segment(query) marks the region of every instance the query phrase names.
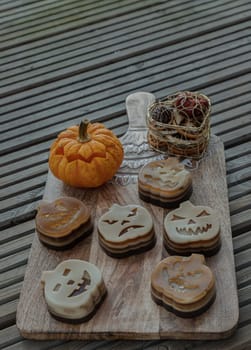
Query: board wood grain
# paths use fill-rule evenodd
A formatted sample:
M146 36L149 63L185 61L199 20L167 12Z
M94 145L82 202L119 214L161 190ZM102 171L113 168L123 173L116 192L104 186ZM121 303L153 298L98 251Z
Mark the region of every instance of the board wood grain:
M193 194L190 200L195 204L209 205L220 213L222 246L218 254L206 259L216 278L217 297L214 303L207 312L195 318L183 319L167 311L152 301L150 291L150 276L155 264L168 255L163 246L163 223L167 210L141 201L138 196L137 185L137 175L140 167L145 163L164 156L150 150L146 141L146 130L145 118L146 106L154 100L154 95L147 93L135 93L127 98L126 103L129 122L128 132L121 138L125 152L124 162L113 180L98 189L75 189L65 185L49 172L43 199L52 200L63 195L69 195L81 199L91 210L95 223L93 234L71 249L63 252L58 252L45 248L35 235L30 254L17 312L17 326L22 336L34 339L158 339L162 338L175 339L219 339L231 336L237 324L239 313L229 209L223 144L218 137L212 136L207 154L199 163L184 162L191 167L193 178ZM42 285L40 281L42 271L54 269L59 262L71 258L85 259L98 266L102 272L108 291L107 297L93 318L87 322L77 325L72 325L54 320L48 313L44 298ZM118 260L107 256L99 246L96 225L98 219L113 203L124 204L140 204L148 209L153 217L157 240L155 247L147 252Z

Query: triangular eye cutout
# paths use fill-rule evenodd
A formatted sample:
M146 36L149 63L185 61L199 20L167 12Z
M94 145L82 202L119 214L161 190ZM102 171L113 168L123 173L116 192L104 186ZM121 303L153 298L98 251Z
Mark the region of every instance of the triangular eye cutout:
M134 210L133 208L127 216L128 217L135 216L137 213L137 208L134 208Z
M171 220L173 221L178 220L185 219L185 217L183 217L173 214L173 216Z
M112 225L113 224L118 222L118 220L114 220L110 219L112 220L106 219L108 220L103 220L103 222L107 223Z
M205 210L203 210L199 215L198 213L197 217L207 216L211 215Z

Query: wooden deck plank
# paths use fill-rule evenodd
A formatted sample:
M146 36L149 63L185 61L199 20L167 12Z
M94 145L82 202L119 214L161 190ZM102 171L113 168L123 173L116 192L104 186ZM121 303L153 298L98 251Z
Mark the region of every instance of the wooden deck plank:
M34 220L29 220L15 226L13 226L4 230L1 231L0 239L0 243L1 245L12 240L14 240L18 238L26 236L28 234L34 233Z
M235 235L240 233L246 230L251 224L251 208L246 210L231 216L232 230L232 231L234 234Z
M64 46L57 50L55 46L48 50L48 47L39 47L40 51L33 50L32 56L26 56L30 53L22 52L19 62L17 60L18 56L14 56L15 62L9 54L4 61L3 58L3 65L4 71L0 73L0 76L3 81L3 85L7 85L11 81L10 77L15 77L15 81L25 80L33 78L39 75L39 73L44 74L49 71L55 71L59 76L62 69L62 63L64 60L64 68L70 67L71 70L81 69L94 66L98 66L98 62L102 61L108 55L112 53L112 49L116 44L118 53L121 51L120 55L115 55L118 60L122 54L125 54L127 49L131 46L131 50L135 50L134 43L140 36L143 46L144 40L148 42L152 36L157 38L156 31L154 31L154 26L158 26L159 31L162 25L166 32L167 30L166 16L155 13L156 18L155 22L151 17L149 21L143 21L141 17L137 20L141 23L130 29L129 22L123 30L119 29L122 23L115 33L108 32L108 34L103 34L104 30L97 36L96 32L86 33L86 31L79 37L72 38L68 46L64 39ZM234 42L235 36L248 43L249 32L246 28L240 33L232 33L232 38L224 37L225 49L239 45ZM215 43L211 42L210 44L215 47L217 44L217 37L215 37ZM144 31L146 38L142 37ZM74 40L78 42L74 46ZM197 55L202 55L203 51ZM83 66L78 66L81 62ZM96 37L92 38L93 34ZM43 49L45 52L43 55Z
M100 85L100 78L103 82L115 79L120 76L122 78L129 73L143 69L146 70L152 68L156 59L156 64L161 57L164 56L170 57L170 61L179 55L183 56L187 56L188 61L193 52L199 50L203 51L207 48L213 46L215 41L217 42L217 36L219 36L219 42L226 41L225 32L217 32L217 31L198 38L194 44L194 40L190 40L180 43L174 45L168 46L168 52L163 51L163 49L150 51L138 56L128 58L123 61L115 62L110 65L106 65L95 69L95 76L92 71L78 74L77 76L74 76L51 83L44 86L40 86L30 91L28 97L26 91L19 92L16 96L8 96L1 99L0 103L5 106L5 111L8 112L8 104L11 103L10 110L20 110L20 114L22 111L22 107L30 106L42 101L51 100L53 93L53 98L62 95L66 96L72 92L76 93L78 90L83 88L83 80L85 83L84 87L88 89L85 93L89 92L90 86ZM209 90L209 94L216 93L217 95L217 84L213 92ZM231 29L225 28L229 30L229 40L232 40ZM224 81L224 88L227 85L229 81ZM10 114L7 121L11 121L11 115ZM190 48L191 53L186 52ZM242 78L245 81L246 76Z
M231 187L228 189L229 199L232 201L238 199L251 193L250 188L250 182L246 183L245 181L245 183L241 183Z
M23 45L12 49L5 49L4 56L23 51L34 49L34 54L37 54L36 48L40 46L43 47L47 45L51 45L48 49L53 49L62 46L62 40L68 46L75 42L79 42L78 37L87 34L86 39L93 37L94 41L104 34L114 31L114 34L126 28L132 32L136 30L136 28L130 28L136 24L138 25L144 22L149 26L151 21L159 17L161 22L163 16L166 16L170 22L170 19L176 19L177 23L172 23L172 27L179 24L178 19L182 23L187 15L191 15L193 11L196 12L196 6L202 5L200 1L186 1L174 0L175 7L171 6L172 2L168 7L164 1L154 1L154 6L143 7L132 12L121 14L120 16L91 25L78 26L70 30L66 30L62 33L52 33L55 37L55 46L53 47L50 37L40 38L39 42L35 40L33 42L21 44ZM204 6L200 7L202 12L205 8L214 8L216 12L218 9L217 5L225 5L225 6L234 1L224 0L220 0L216 1L208 1L203 4ZM231 24L233 31L234 33L234 24ZM160 22L153 22L153 25ZM245 20L245 15L242 16Z
M251 198L251 193L244 195L240 198L233 200L230 205L230 209L232 214L235 214L241 211L241 210L245 210L250 208Z
M22 337L21 337L17 328L16 325L11 325L13 326L10 326L0 330L0 349L6 348L8 346L16 343L22 340Z
M15 186L12 191L8 192L7 197L13 192L16 193L24 191L26 187L34 188L38 186L41 187L45 182L45 181L47 174L48 168L48 164L49 163L45 162L41 164L40 163L37 167L36 165L26 169L21 169L16 168L16 172L9 175L4 176L1 181L0 191L0 195L4 200L4 195L2 194L6 193L5 189L9 186L13 185L14 184ZM22 182L24 183L24 188L22 185L22 187L17 184L21 182ZM38 177L44 179L41 181L42 180L37 181L36 178ZM25 186L25 180L27 184L27 186L26 186ZM20 175L22 175L21 179Z
M48 152L50 144L52 143L53 137L50 141L46 141L32 145L27 148L21 148L21 149L9 154L1 158L3 159L2 164L6 163L7 165L12 163L13 168L15 169L15 162L17 162L17 170L18 168L18 164L22 165L23 159L26 159L27 163L31 155L44 157L44 152ZM249 141L242 146L242 144L238 145L235 145L235 147L232 147L228 150L227 148L225 151L227 159L235 158L241 152L245 154L250 154L250 148ZM215 85L215 91L223 89L224 90L226 83L230 82L230 86L234 86L234 82L237 78ZM229 94L231 94L231 91L227 90ZM236 80L239 81L239 78ZM237 87L238 89L238 84ZM25 168L25 163L24 166ZM4 169L3 172L4 174ZM40 158L39 159L40 162Z
M127 49L123 48L122 44L118 45L114 54L114 49L110 54L106 54L99 58L94 59L93 54L90 54L91 66L89 64L88 70L92 69L97 68L102 65L103 67L103 61L106 60L107 64L109 64L115 61L120 61L123 59L143 53L146 51L153 50L159 46L156 46L156 40L162 40L160 39L153 38L153 46L151 47L148 42L145 44L138 45L138 42ZM9 84L10 84L9 88L5 86L0 90L2 97L10 93L16 92L24 89L24 84L27 90L27 82L20 81L22 82L17 83L15 79L10 78ZM73 70L69 67L65 67L61 74L57 70L57 79L62 79L71 75L78 74L87 70L83 65L83 59L78 66L75 66ZM50 82L55 80L55 73L50 75L43 74L43 84ZM29 88L33 88L41 83L41 79L38 77L33 77L29 85ZM171 44L176 42L177 40L174 41L173 36L171 36L171 41L166 43L165 46L169 47ZM182 43L184 40L184 32L183 35L179 34L182 39ZM203 23L199 23L199 28L203 27ZM190 33L187 39L194 37ZM201 34L209 32L205 29ZM235 13L235 19L239 15ZM220 18L220 23L222 23L222 18ZM208 25L209 26L213 25L210 22ZM188 28L185 28L186 34ZM222 24L218 29L222 28ZM156 36L160 36L157 32ZM190 29L188 33L192 32ZM139 40L136 38L135 42ZM217 29L217 25L215 29ZM143 30L143 34L145 34ZM6 81L4 85L7 83ZM190 22L189 25L190 28Z
M63 17L67 14L71 15L77 12L85 12L86 16L90 16L93 11L96 12L100 7L100 3L97 1L89 1L85 0L84 3L79 0L61 0L60 3L50 0L44 0L39 3L33 2L26 6L24 5L21 11L19 10L5 12L3 18L1 18L1 27L5 29L11 27L15 22L15 26L8 31L8 33L16 27L27 27L27 23L31 26L37 25L33 23L42 23L49 20L52 21L58 18ZM102 2L103 8L108 5L114 4L115 0L104 0Z
M0 280L0 286L1 288L5 288L13 284L23 281L25 271L26 267L27 260L24 260L24 261L23 265L21 265L12 269L7 269L6 272L1 273Z
M24 147L38 139L41 142L44 138L45 140L51 137L55 137L57 133L64 129L66 124L71 125L79 123L79 121L82 115L80 111L84 108L82 100L78 100L66 105L74 109L71 110L62 114L53 114L50 120L51 126L42 121L37 123L36 122L32 123L31 128L35 131L31 133L28 140L27 133L18 136L14 139L5 140L2 144L2 154L7 152L16 150L20 146ZM116 109L123 110L125 104L120 102L123 97L124 100L126 96L125 92L121 95L116 96L112 99L104 100L93 104L99 110L87 113L91 121L93 118L102 120L105 116L103 115L110 116L114 113L114 105L117 101ZM247 142L250 138L249 127L244 129L234 130L232 134L223 135L223 140L228 147L233 144L231 141L237 138L244 137ZM121 116L121 123L126 123L126 117ZM43 135L40 130L38 125L43 125ZM112 122L112 120L104 123L109 126ZM228 70L232 72L232 68L229 67ZM61 121L66 118L68 120ZM183 84L184 88L187 87ZM249 66L247 62L246 66ZM215 72L213 76L216 76ZM217 76L219 76L219 72Z
M138 6L138 1L135 1L134 8L130 7L130 1L123 0L119 11L116 12L116 2L110 7L111 11L107 13L105 12L109 11L109 4L101 12L97 9L95 14L92 19L88 21L88 16L86 16L84 10L82 14L80 9L80 13L76 13L72 16L65 14L63 19L59 18L53 20L53 16L51 16L54 26L53 28L49 23L41 23L44 21L37 21L35 28L33 30L32 24L30 24L31 28L27 27L28 26L17 25L14 29L18 30L21 37L26 36L29 38L29 34L33 34L32 40L37 39L45 36L46 33L47 37L52 32L62 32L62 30L70 30L74 28L78 28L80 25L87 24L94 22L111 18L111 12L115 15L126 13L133 10L138 10L145 7L152 7L152 2L148 0L144 2L144 6L142 6L142 1ZM13 31L6 31L6 34L4 38L3 37L4 41L14 39ZM230 8L234 6L228 1L227 9L232 9ZM221 13L221 6L219 6L217 10ZM15 45L15 40L12 40L12 45ZM37 33L39 30L43 32L38 35ZM50 13L49 12L48 16L50 20ZM207 6L206 3L202 8ZM129 6L125 6L128 2ZM178 6L178 4L175 5Z
M13 284L11 285L2 289L0 289L0 304L4 304L12 300L18 299L21 290L22 284L22 282L17 282L19 283Z
M0 270L1 274L7 271L20 266L26 264L28 259L29 253L29 248L25 249L27 250L22 250L21 252L12 254L11 256L8 256L0 259Z
M23 237L16 239L10 242L5 243L1 245L1 249L0 260L7 257L18 253L28 249L31 247L32 242L34 235L32 234L28 234Z
M87 25L112 18L118 17L122 14L138 10L142 8L147 8L152 6L152 2L148 0L145 4L139 1L127 0L121 0L120 5L116 0L99 11L98 7L94 10L89 12L90 17L89 19L82 7L79 8L80 12L76 12L68 16L67 13L63 13L63 17L54 19L52 17L52 24L50 20L43 23L39 21L36 23L35 27L18 26L14 28L14 31L6 31L1 41L4 48L12 47L16 45L20 45L20 38L22 44L31 41L38 40L42 38L47 37L56 33L61 33L67 30L71 30L80 26ZM18 33L18 40L17 37L17 31Z
M237 158L247 155L247 156L251 154L251 141L247 141L246 143L245 141L241 143L240 144L226 150L225 149L225 154L227 162L227 166L229 162Z
M44 98L40 95L28 100L22 100L21 104L18 102L2 108L6 118L8 115L8 123L2 122L1 133L4 135L5 130L9 130L14 135L21 126L20 132L26 132L27 125L34 124L34 127L41 127L47 120L50 115L53 121L53 115L57 115L59 110L67 103L67 111L75 108L81 106L83 113L90 113L98 108L98 102L109 97L115 102L113 95L116 91L115 97L120 92L124 96L131 87L129 83L134 82L137 77L139 89L143 87L145 82L152 78L152 85L159 77L157 73L169 70L169 79L171 79L172 75L177 76L176 68L171 64L165 62L149 70L145 67L144 69L137 70L132 65L131 69L127 69L127 74L122 75L122 71L113 71L111 66L107 74L87 79L88 74L84 74L82 78L85 82L85 89L89 89L83 91L83 86L78 85L76 90L71 86L45 94ZM214 65L221 57L225 59L229 57L235 56L234 49L227 53L223 52L222 54L213 55L213 59L209 57L201 60L201 64L208 74L218 68ZM181 57L181 61L179 75L175 79L183 79L183 73L192 71L195 67L195 63L191 63L193 58L188 59ZM22 125L20 125L20 120L16 118L17 108L19 108L19 117L23 116ZM176 65L179 66L179 60L176 56ZM241 56L241 49L237 47L237 51ZM13 110L7 115L8 107ZM237 106L240 104L238 97L236 102ZM242 48L244 52L247 50L244 45ZM246 61L245 53L242 60ZM245 88L249 91L249 85ZM85 100L82 99L85 92ZM25 103L26 108L22 108ZM225 64L227 68L227 62Z
M11 325L15 322L16 317L16 313L18 301L18 299L15 299L4 304L0 305L0 329L7 327Z
M249 266L247 267L242 269L238 271L237 270L238 285L240 288L251 284L251 266Z

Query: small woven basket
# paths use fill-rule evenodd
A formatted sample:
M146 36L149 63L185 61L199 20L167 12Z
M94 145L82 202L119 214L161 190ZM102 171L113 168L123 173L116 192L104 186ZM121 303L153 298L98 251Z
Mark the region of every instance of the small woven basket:
M198 92L178 92L175 94L167 97L160 101L156 101L148 107L147 114L147 120L148 132L147 136L148 142L153 149L159 152L174 155L181 156L187 158L200 159L206 151L210 137L210 122L211 104L208 97ZM189 108L191 104L191 100L193 104L192 108Z

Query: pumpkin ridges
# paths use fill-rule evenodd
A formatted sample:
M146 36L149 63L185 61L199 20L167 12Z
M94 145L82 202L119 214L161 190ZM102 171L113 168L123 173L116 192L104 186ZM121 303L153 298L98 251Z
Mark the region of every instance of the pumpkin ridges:
M83 143L79 149L79 150L78 154L85 160L88 162L91 160L92 156L92 149L90 145L90 141L86 143Z
M70 185L72 185L72 183L74 183L75 178L74 180L75 175L74 175L76 171L77 167L76 160L75 161L67 162L65 172L65 178L64 182L65 182Z
M50 169L55 176L57 176L56 173L57 175L57 171L60 161L61 163L62 155L59 155L55 154L55 149L53 156L53 161L50 159L52 159L50 156L49 161L49 165Z
M120 160L120 162L119 166L121 165L123 158L123 154L121 155L120 149L116 147L107 147L107 151L113 158L118 164L118 160Z
M81 182L83 187L94 187L96 184L97 186L101 185L100 176L102 176L102 174L98 173L96 170L95 164L92 162L88 163L85 163L86 173L81 176Z
M94 134L97 130L100 131L105 129L107 130L109 129L106 129L104 125L100 123L90 123L88 126L87 132L91 134Z
M67 144L73 141L72 139L68 138L63 137L65 138L60 138L58 141L57 147L60 147L64 149Z
M79 126L80 125L74 125L69 127L64 131L69 130L75 133L76 134L78 134Z
M63 156L62 158L61 156L61 160L58 164L57 171L58 176L66 182L68 181L65 181L66 177L66 168L68 163L67 159Z
M96 170L96 171L99 175L99 177L100 185L107 181L111 179L114 174L116 167L114 167L114 163L112 163L110 157L108 153L106 158L96 158L93 160L93 164L95 164ZM108 171L104 172L104 169L108 169L107 164L108 165L109 163L109 170L106 170Z
M72 131L71 131L67 129L67 130L64 131L59 134L57 138L58 140L66 138L64 139L76 139L77 135L76 137L77 133Z
M121 143L120 145L120 140L118 143L117 140L112 137L108 135L107 135L98 134L94 136L94 139L99 142L104 144L106 146L114 146L114 145L118 146L119 145L122 149Z
M79 174L78 175L77 179L75 175L75 181L74 186L81 187L89 187L87 186L86 185L86 180L84 183L84 179L86 178L87 171L88 171L87 167L87 163L82 161L83 160L77 159L76 162L76 166L77 172L74 174Z
M118 162L116 157L114 157L113 153L109 152L107 152L107 156L105 161L108 163L111 170L111 171L109 172L114 174L118 168ZM110 179L109 175L108 176Z
M116 137L112 131L104 128L105 129L98 129L93 132L92 133L92 137L96 137L98 135L102 135L106 137L110 137L114 138Z
M68 160L70 156L74 154L78 153L80 147L78 143L74 140L72 140L65 144L64 149L64 153Z
M92 159L96 157L100 157L102 158L106 157L106 153L107 151L105 145L93 139L92 139L89 145L92 150Z

